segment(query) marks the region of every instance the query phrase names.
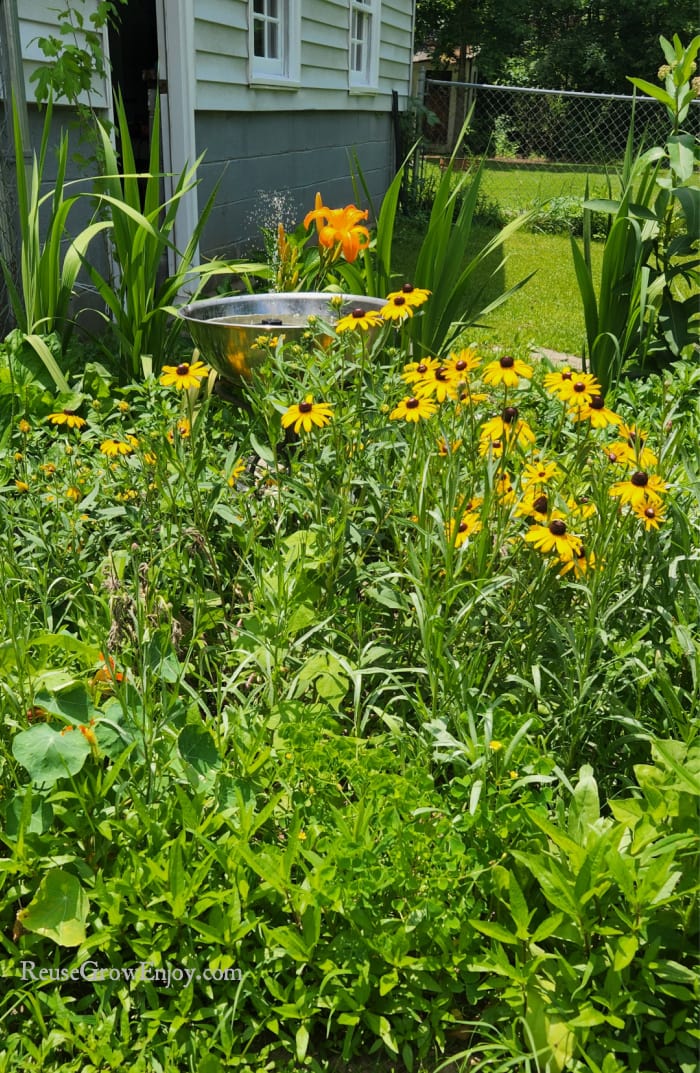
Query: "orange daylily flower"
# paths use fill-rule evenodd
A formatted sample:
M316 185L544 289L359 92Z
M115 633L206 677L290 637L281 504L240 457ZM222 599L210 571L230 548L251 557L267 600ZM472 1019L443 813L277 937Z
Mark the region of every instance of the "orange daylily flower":
M341 209L331 209L323 205L321 195L317 193L315 201L316 208L309 212L304 219L304 226L308 227L312 220L316 221L319 245L332 249L340 244L344 258L351 263L356 259L360 251L369 245L370 237L368 229L359 223L368 218L368 210L361 210L351 204Z

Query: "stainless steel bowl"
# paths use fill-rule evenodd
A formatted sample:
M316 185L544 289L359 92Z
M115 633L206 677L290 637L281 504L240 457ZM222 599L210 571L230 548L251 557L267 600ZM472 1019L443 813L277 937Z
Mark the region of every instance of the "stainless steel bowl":
M255 368L265 359L265 349L258 344L261 336L271 337L282 335L287 339L299 338L309 325L309 317L317 317L331 325L354 309L379 310L386 304L384 299L354 295L334 295L328 292L271 292L197 301L181 308L178 313L186 323L192 339L204 359L223 376L234 381L250 378ZM340 306L330 304L331 299L342 298ZM331 337L322 335L319 340L325 344Z

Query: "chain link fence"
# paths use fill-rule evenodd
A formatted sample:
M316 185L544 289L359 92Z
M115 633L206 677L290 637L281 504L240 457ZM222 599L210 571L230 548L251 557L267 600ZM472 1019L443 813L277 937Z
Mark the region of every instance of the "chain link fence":
M535 162L601 166L618 162L623 158L634 105L636 149L641 145L663 144L668 136L668 119L664 106L652 98L495 86L466 82L443 81L427 77L424 84L423 102L427 113L423 122L424 154L433 155L451 154L469 107L474 107L472 122L465 146L466 153L473 156L522 162L523 166ZM685 127L696 136L700 136L700 99L693 102Z

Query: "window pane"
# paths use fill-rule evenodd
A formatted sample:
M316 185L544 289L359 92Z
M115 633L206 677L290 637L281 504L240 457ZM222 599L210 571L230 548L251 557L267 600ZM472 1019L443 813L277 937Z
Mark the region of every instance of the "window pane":
M253 30L254 50L254 55L258 57L265 57L265 24L259 20L254 20Z
M278 25L275 21L268 23L268 43L267 58L279 58L279 50L278 43L279 39L278 30Z

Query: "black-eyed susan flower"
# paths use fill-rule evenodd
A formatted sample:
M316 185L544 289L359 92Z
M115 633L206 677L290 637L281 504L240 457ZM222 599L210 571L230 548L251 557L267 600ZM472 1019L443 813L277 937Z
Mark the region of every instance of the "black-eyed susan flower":
M447 528L447 535L449 540L454 543L455 548L461 547L471 535L475 534L481 531L482 525L481 520L479 515L471 511L464 512L460 519L452 519Z
M665 514L666 508L662 502L643 501L632 505L632 511L643 523L646 531L655 530L666 520Z
M18 429L21 434L26 435L31 431L31 426L29 422L25 418L21 418L18 423Z
M456 398L458 389L457 376L445 365L439 365L432 368L425 376L414 382L414 392L417 397L433 397L438 403L442 403L448 398Z
M571 411L590 406L593 397L602 395L602 387L599 382L591 373L578 373L569 380L563 381L557 394L561 401L565 403Z
M413 308L403 293L396 292L388 298L386 303L380 310L381 315L385 320L398 321L406 320L414 315Z
M550 502L548 496L540 489L534 485L527 488L521 499L517 504L515 510L516 517L530 517L534 518L539 522L544 522L548 517L550 506Z
M28 483L20 479L17 479L14 481L16 490L21 493L26 493L29 491L29 487Z
M523 419L519 418L519 410L515 407L505 407L500 416L490 419L481 426L480 439L491 440L504 440L508 442L516 442L520 447L525 448L535 442L535 435L529 425Z
M427 357L417 361L411 362L405 365L400 377L407 383L411 384L422 380L436 369L440 367L440 361L432 357Z
M487 437L481 437L479 441L479 453L480 457L484 458L488 456L495 458L502 457L505 445L505 441L499 438L491 439Z
M557 512L553 512L556 516L552 517L548 524L533 524L524 535L524 539L544 554L555 552L563 562L571 561L579 553L582 543L580 538L569 531L565 520Z
M591 570L596 569L596 557L594 552L587 553L583 545L580 546L573 558L566 561L559 572L558 576L563 577L572 570L575 576L582 577Z
M190 437L191 433L191 421L186 417L182 417L177 422L174 430L172 429L168 430L167 437L169 443L174 444L176 435L181 439L186 439Z
M480 360L475 350L471 348L464 348L456 352L451 352L444 363L445 366L453 372L460 381L465 381L468 374L476 369L480 365Z
M66 490L65 494L66 498L74 502L76 502L81 499L82 499L83 495L82 491L76 485L70 485Z
M487 364L482 375L484 383L494 386L503 385L507 387L517 387L521 378L530 379L533 373L532 367L521 360L508 355L504 356Z
M430 418L437 410L437 405L429 396L419 397L412 396L403 398L390 414L390 420L398 420L402 419L409 422L417 422L423 419Z
M643 469L657 465L658 460L656 455L646 444L648 434L643 430L637 428L634 424L630 425L621 422L619 429L619 439L607 447L608 455L615 454L615 461L629 465L635 465Z
M614 483L609 490L609 495L614 498L619 498L622 505L629 505L633 507L643 504L660 504L667 486L660 476L639 470L632 473L628 479Z
M129 455L133 452L134 448L130 442L110 438L103 441L100 446L100 451L108 457L113 457Z
M239 479L245 471L245 463L243 459L239 459L235 464L227 480L228 487L234 487Z
M391 293L386 297L387 303L398 296L402 296L409 305L414 308L420 306L427 300L431 293L429 290L416 287L409 283L405 283L402 287L400 291Z
M515 502L516 496L510 475L506 472L502 472L497 478L495 485L496 494L503 505L510 505Z
M47 420L54 425L61 425L65 424L68 428L73 428L80 429L86 425L86 420L71 409L65 409L48 415Z
M576 421L589 421L591 427L599 429L621 424L621 418L606 406L604 397L601 393L592 396L590 401L578 407L572 408L572 415Z
M571 497L567 499L567 506L572 516L582 520L586 520L597 515L597 510L595 503L585 498L577 499Z
M336 333L342 333L346 331L359 330L367 331L372 328L376 327L382 323L382 317L378 310L365 310L360 307L356 307L350 313L339 320L335 326Z
M533 462L526 463L522 470L521 479L521 484L523 488L527 488L533 485L540 486L546 485L556 480L561 474L561 470L555 462L551 461L545 461L540 459Z
M453 441L449 441L443 437L440 437L437 442L438 453L440 457L447 457L455 453L460 447L462 443L461 439Z
M192 363L183 362L175 366L163 366L160 384L167 387L173 386L179 389L199 388L201 381L210 373L208 368L202 361L196 361Z
M566 366L559 370L546 374L543 379L543 384L546 390L558 396L563 384L570 382L575 374L573 369L569 366Z
M307 395L303 401L288 407L281 419L282 427L287 428L293 425L293 431L297 434L301 430L308 433L315 426L321 428L328 425L333 415L333 409L328 403L320 402L314 402L312 395Z
M487 400L489 396L482 392L474 392L468 382L460 382L457 394L457 403L456 412L459 413L462 407L474 407Z

